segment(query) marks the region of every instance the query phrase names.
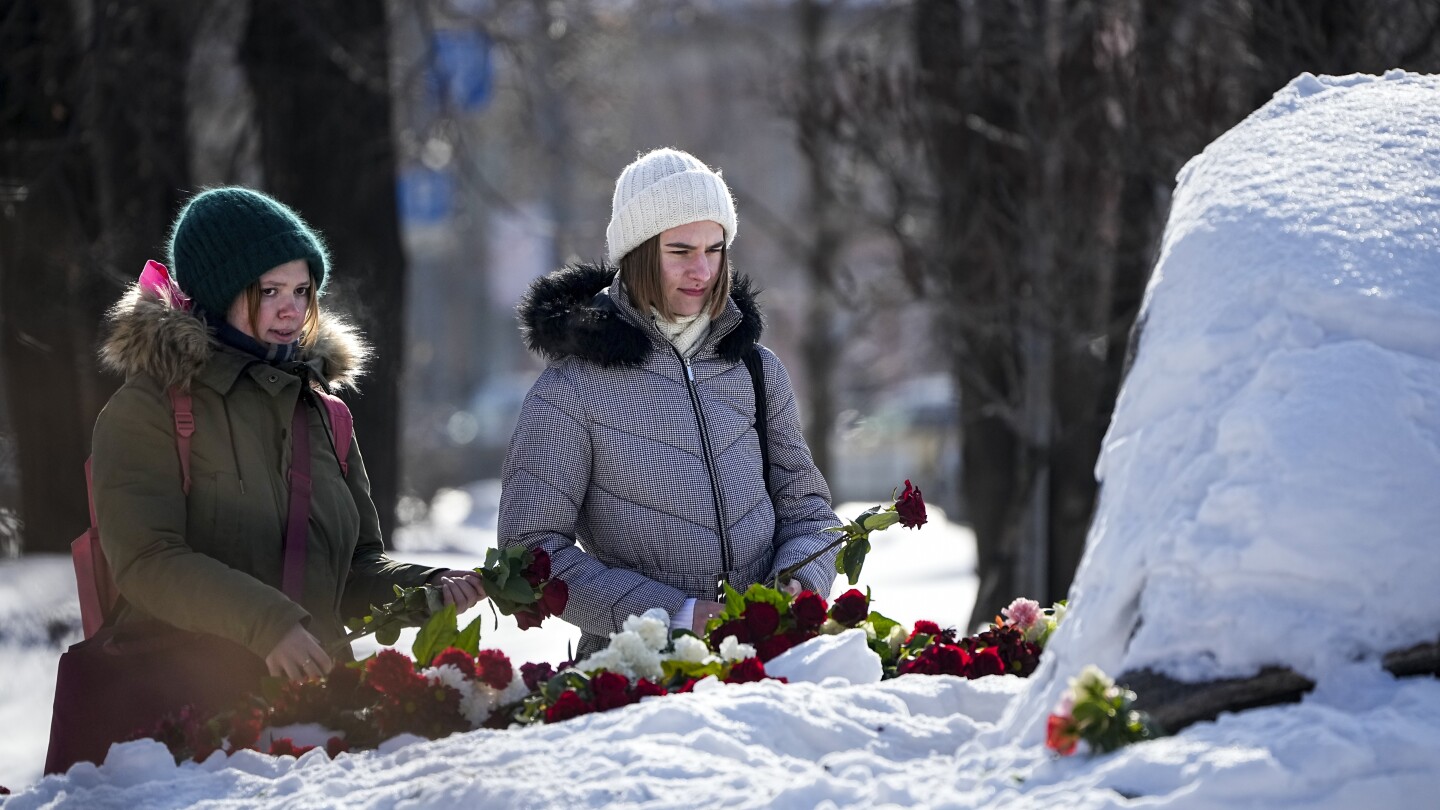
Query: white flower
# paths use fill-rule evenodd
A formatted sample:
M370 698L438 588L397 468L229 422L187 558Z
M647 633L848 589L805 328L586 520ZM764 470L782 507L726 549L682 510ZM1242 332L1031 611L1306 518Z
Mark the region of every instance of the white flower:
M706 643L697 637L688 635L683 635L675 638L673 658L688 663L703 663L711 658L711 653Z
M503 704L513 703L520 700L529 694L530 690L526 685L519 667L514 668L511 683L499 694L498 703Z
M652 650L663 650L669 642L669 616L663 609L655 608L648 611L642 616L632 616L626 619L623 625L623 630L637 634Z
M501 702L498 698L499 694L494 688L480 681L473 681L468 684L468 689L461 691L460 711L467 721L472 729L478 728L487 720L491 713Z
M452 664L446 664L438 667L429 667L422 671L422 675L433 682L453 688L463 696L467 694L469 680L459 668Z
M719 653L722 659L729 661L736 661L756 657L756 650L754 646L740 643L735 636L727 636L721 643Z

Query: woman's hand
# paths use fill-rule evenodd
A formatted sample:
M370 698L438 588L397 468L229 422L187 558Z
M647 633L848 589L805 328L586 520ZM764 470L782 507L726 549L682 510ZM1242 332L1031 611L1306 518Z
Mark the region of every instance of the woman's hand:
M282 638L264 659L271 676L283 676L292 680L303 680L310 677L324 676L333 667L333 662L318 640L297 622Z
M791 578L781 588L782 591L793 597L805 590L803 584L797 579Z
M705 627L709 620L719 615L723 610L723 605L717 602L706 600L697 599L694 606L692 624L692 629L697 635L704 637Z
M464 612L485 598L486 594L479 574L471 570L451 570L438 572L430 577L428 584L441 587L446 605L454 605L458 614Z

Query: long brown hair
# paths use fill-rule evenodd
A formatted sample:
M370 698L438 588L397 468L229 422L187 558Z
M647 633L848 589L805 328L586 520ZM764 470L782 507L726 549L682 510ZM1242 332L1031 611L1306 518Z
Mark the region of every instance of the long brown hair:
M665 319L673 322L676 316L669 306L664 293L660 242L658 233L639 245L620 259L619 276L629 293L632 305L642 313L648 313L652 307ZM732 272L728 260L728 247L721 246L719 274L705 302L704 308L712 319L717 317L723 312L730 293Z
M313 275L309 281L309 289L307 297L307 304L299 342L302 347L308 349L312 347L317 339L318 327L319 307ZM245 307L248 314L251 329L255 329L259 319L262 300L261 289L261 282L258 280L245 288L242 294L245 299Z

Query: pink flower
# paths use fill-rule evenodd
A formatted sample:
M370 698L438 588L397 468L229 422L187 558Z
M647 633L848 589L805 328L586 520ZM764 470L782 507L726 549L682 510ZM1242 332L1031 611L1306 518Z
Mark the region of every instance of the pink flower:
M1007 607L1001 611L1007 623L1023 631L1027 630L1040 620L1042 614L1039 603L1034 600L1023 598L1017 598Z

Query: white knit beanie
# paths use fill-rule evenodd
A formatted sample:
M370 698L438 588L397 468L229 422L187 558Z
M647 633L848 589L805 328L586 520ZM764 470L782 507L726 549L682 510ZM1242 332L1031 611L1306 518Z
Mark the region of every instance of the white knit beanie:
M623 170L617 180L612 203L612 216L606 232L609 262L617 265L621 258L650 238L672 228L693 222L710 220L719 223L724 230L727 249L733 241L737 227L735 208L728 188L720 175L686 152L662 147L641 156Z

